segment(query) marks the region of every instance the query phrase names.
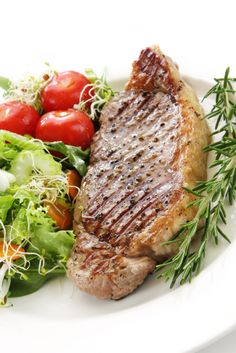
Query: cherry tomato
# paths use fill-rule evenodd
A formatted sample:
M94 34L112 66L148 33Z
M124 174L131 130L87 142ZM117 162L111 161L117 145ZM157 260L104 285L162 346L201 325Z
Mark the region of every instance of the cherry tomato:
M49 142L56 141L61 141L67 144L81 147L84 149L90 145L91 139L94 133L94 127L93 123L89 117L84 113L73 109L69 109L65 111L55 111L44 114L40 119L36 129L36 137L41 140Z
M22 135L27 134L34 136L36 127L40 117L36 110L32 107L26 104L20 102L12 101L13 102L8 102L0 104L0 129L6 130L17 133Z
M85 76L77 72L73 71L67 71L58 74L53 77L44 88L41 93L42 102L44 109L46 112L58 110L65 110L71 108L73 108L74 104L78 104L82 100L87 100L95 94L91 91L91 87L87 87L82 95L83 90L86 85L91 83Z

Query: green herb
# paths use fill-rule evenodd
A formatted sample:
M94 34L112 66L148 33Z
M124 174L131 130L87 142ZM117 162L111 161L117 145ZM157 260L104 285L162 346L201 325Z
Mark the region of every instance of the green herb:
M87 110L89 115L93 121L98 119L105 104L109 102L111 98L116 94L108 84L105 73L99 78L92 69L85 70L86 75L91 82L92 83L85 86L81 93L81 97L83 97L84 91L89 89L90 98L85 101L82 101L78 104L74 105L74 109L82 110Z
M191 281L192 277L199 273L210 241L214 240L216 245L222 236L225 240L230 241L222 229L222 224L226 224L227 218L224 203L227 198L231 205L235 199L236 175L236 110L235 95L236 91L233 86L236 79L229 77L229 68L227 68L224 77L215 79L216 84L206 93L204 99L210 96L215 96L215 103L210 113L206 115L207 119L215 118L216 120L214 135L222 133L223 135L220 141L208 145L205 149L206 152L213 151L215 154L215 160L209 167L218 169L210 180L204 182L200 182L193 190L186 190L197 197L188 207L197 206L197 213L192 221L185 223L173 239L163 244L164 245L178 243L178 253L156 267L156 271L161 271L158 277L162 277L167 281L171 281L170 287L173 287L178 279L182 285L187 281ZM193 249L192 247L192 241L198 231L199 225L204 221L204 226L201 232L199 242Z

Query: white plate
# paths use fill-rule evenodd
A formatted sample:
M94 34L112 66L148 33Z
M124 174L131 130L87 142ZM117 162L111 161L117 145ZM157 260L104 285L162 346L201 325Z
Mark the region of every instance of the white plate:
M171 290L160 280L156 281L153 275L133 294L120 301L101 301L74 289L69 281L65 279L55 280L48 283L39 291L26 297L12 299L13 307L0 310L0 325L1 351L5 348L18 353L35 352L51 352L59 353L69 351L77 352L116 353L156 351L163 353L177 353L194 352L201 347L220 337L234 327L236 323L236 287L235 282L236 254L236 242L233 237L236 228L235 205L228 209L228 220L227 231L232 239L231 247L222 243L218 247L211 245L207 254L205 267L197 278L190 284ZM208 83L187 77L187 79L201 97L211 87ZM120 87L124 80L113 82L116 87ZM211 103L208 99L204 108L208 109Z

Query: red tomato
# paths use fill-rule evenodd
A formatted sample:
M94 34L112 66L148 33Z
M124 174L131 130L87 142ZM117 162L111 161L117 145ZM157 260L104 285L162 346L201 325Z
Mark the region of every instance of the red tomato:
M41 96L44 109L46 112L58 110L66 110L70 108L73 108L74 104L78 104L82 100L86 100L90 98L94 95L92 90L90 94L91 87L87 87L81 98L81 93L86 85L91 83L85 76L77 72L71 71L67 71L58 74L54 76L44 88L41 93Z
M73 109L69 109L65 111L55 111L44 114L41 118L37 126L36 131L36 137L41 140L49 142L56 141L62 141L67 144L81 147L85 149L90 145L91 139L94 133L94 127L93 123L89 117L84 113Z
M6 130L17 133L22 135L27 134L34 136L37 123L38 123L40 116L34 108L30 106L20 102L12 101L13 102L8 102L0 104L0 129Z

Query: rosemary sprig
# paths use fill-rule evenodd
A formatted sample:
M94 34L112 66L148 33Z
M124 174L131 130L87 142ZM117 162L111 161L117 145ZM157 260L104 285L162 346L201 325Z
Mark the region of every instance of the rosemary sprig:
M201 269L208 245L213 239L217 245L221 236L227 241L231 242L222 229L222 224L226 224L227 218L224 204L227 198L231 205L236 197L235 191L236 187L236 108L234 82L236 82L236 78L229 78L230 69L227 67L224 77L215 79L216 84L207 92L203 99L211 96L215 96L215 103L210 112L204 117L208 119L216 118L214 135L222 133L222 137L220 141L209 145L204 149L206 153L212 151L215 153L215 160L211 163L210 168L217 168L217 170L211 179L199 183L196 187L191 190L187 189L188 192L193 194L198 197L190 204L186 207L197 206L197 212L193 220L184 224L176 235L169 241L162 245L166 245L174 243L178 243L178 252L168 260L156 266L156 271L161 271L157 278L161 277L170 282L170 287L175 286L177 279L181 285L191 280L193 276L198 274ZM198 243L193 250L192 241L198 231L198 227L204 222L204 226Z

